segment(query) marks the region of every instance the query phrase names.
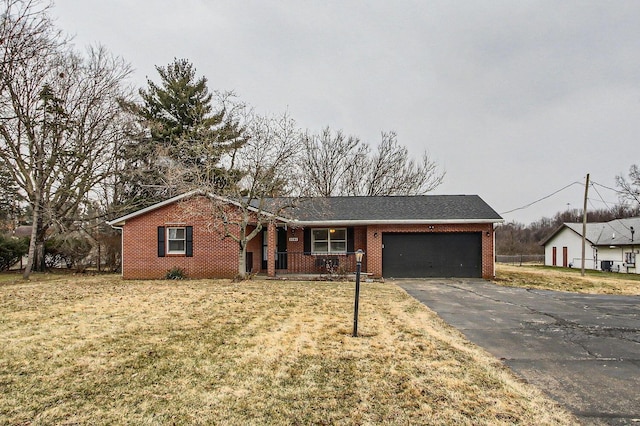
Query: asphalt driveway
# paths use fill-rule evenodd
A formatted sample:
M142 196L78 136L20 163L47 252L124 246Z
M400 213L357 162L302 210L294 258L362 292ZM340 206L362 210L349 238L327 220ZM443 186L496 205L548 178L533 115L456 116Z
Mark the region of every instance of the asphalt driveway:
M579 294L503 287L478 279L455 279L445 280L429 279L425 280L399 280L395 283L440 315L443 320L460 330L471 341L484 348L529 382L569 409L586 424L640 424L640 296L583 295Z

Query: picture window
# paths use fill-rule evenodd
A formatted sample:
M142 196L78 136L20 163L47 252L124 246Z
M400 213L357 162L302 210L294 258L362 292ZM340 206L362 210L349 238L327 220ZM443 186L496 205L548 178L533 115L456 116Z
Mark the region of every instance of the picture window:
M320 229L313 229L311 233L312 239L312 249L313 253L347 253L347 232L346 228L322 228Z

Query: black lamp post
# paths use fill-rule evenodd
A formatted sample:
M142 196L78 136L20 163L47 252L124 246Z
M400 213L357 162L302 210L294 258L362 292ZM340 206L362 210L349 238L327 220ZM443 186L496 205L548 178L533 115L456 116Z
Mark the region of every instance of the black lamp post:
M355 296L354 315L354 319L353 338L358 336L357 328L358 330L358 318L359 302L360 280L362 260L364 253L363 249L358 249L355 254L356 260L356 277Z

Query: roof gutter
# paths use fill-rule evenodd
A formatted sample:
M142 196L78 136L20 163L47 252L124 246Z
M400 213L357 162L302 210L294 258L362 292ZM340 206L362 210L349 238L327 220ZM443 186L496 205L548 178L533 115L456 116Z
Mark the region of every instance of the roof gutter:
M395 219L391 220L328 220L322 221L318 220L312 221L304 221L290 220L289 223L293 226L301 227L310 226L324 226L330 225L339 226L354 226L377 225L421 225L452 224L488 224L503 223L505 219L445 219L441 220L431 219L422 219L406 220Z

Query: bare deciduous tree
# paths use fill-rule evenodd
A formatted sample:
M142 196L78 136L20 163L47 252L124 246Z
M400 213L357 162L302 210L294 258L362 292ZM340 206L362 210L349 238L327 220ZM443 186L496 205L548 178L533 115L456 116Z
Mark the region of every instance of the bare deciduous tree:
M368 147L361 143L359 139L353 136L345 136L342 131L332 132L328 126L317 135L306 133L302 138L302 144L305 155L303 157L303 165L304 175L310 192L318 196L326 197L348 193L348 185L351 177L359 174L355 169L359 168L367 158Z
M17 184L32 208L33 229L29 251L29 259L24 275L28 279L36 259L44 260L44 242L47 231L53 226L63 231L74 224L81 204L101 182L111 174L116 151L122 140L120 99L129 95L122 84L130 72L129 66L100 47L90 49L86 58L72 51L48 18L48 5L38 1L5 1L2 26L3 42L0 46L2 61L0 72L0 160L10 169L11 177ZM20 50L20 46L32 46L26 51Z
M303 139L304 154L303 169L310 190L314 196L330 196L343 195L347 196L412 195L424 194L433 190L443 182L444 174L425 151L421 161L411 159L406 148L398 144L395 132L382 133L382 139L376 150L372 151L369 146L353 136L347 137L340 131L333 133L326 127L319 135L305 135Z
M2 0L0 14L0 47L0 65L4 73L9 68L18 66L45 52L54 50L67 42L60 31L55 28L48 13L52 7L52 2L40 0Z
M250 120L249 131L251 138L243 147L239 149L236 156L237 168L242 177L238 185L232 187L227 195L238 203L240 214L233 220L223 221L224 235L239 243L238 275L243 279L246 273L246 251L248 243L262 231L263 225L274 218L280 210L291 205L290 203L278 205L266 205L271 197L282 197L300 193L299 180L297 176L297 160L299 156L299 132L293 120L286 113L280 117L263 117L255 116ZM292 203L295 198L289 198ZM235 168L229 170L234 173Z
M300 197L301 189L298 166L300 133L293 120L286 113L279 117L265 117L249 113L245 120L248 138L245 144L235 149L223 162L229 182L237 183L226 186L220 194L220 187L207 180L189 183L192 187L213 196L212 211L188 211L189 208L201 209L201 205L185 203L182 212L188 216L202 218L210 223L211 230L220 234L221 238L230 238L238 244L238 278L242 279L246 277L246 254L249 241L259 235L265 226L277 216L280 211L295 204ZM287 200L277 205L273 204L273 197L281 197L280 200Z
M621 188L622 196L625 199L634 201L640 205L640 167L637 165L632 165L629 170L629 174L628 179L623 176L616 176L616 181L617 185Z

